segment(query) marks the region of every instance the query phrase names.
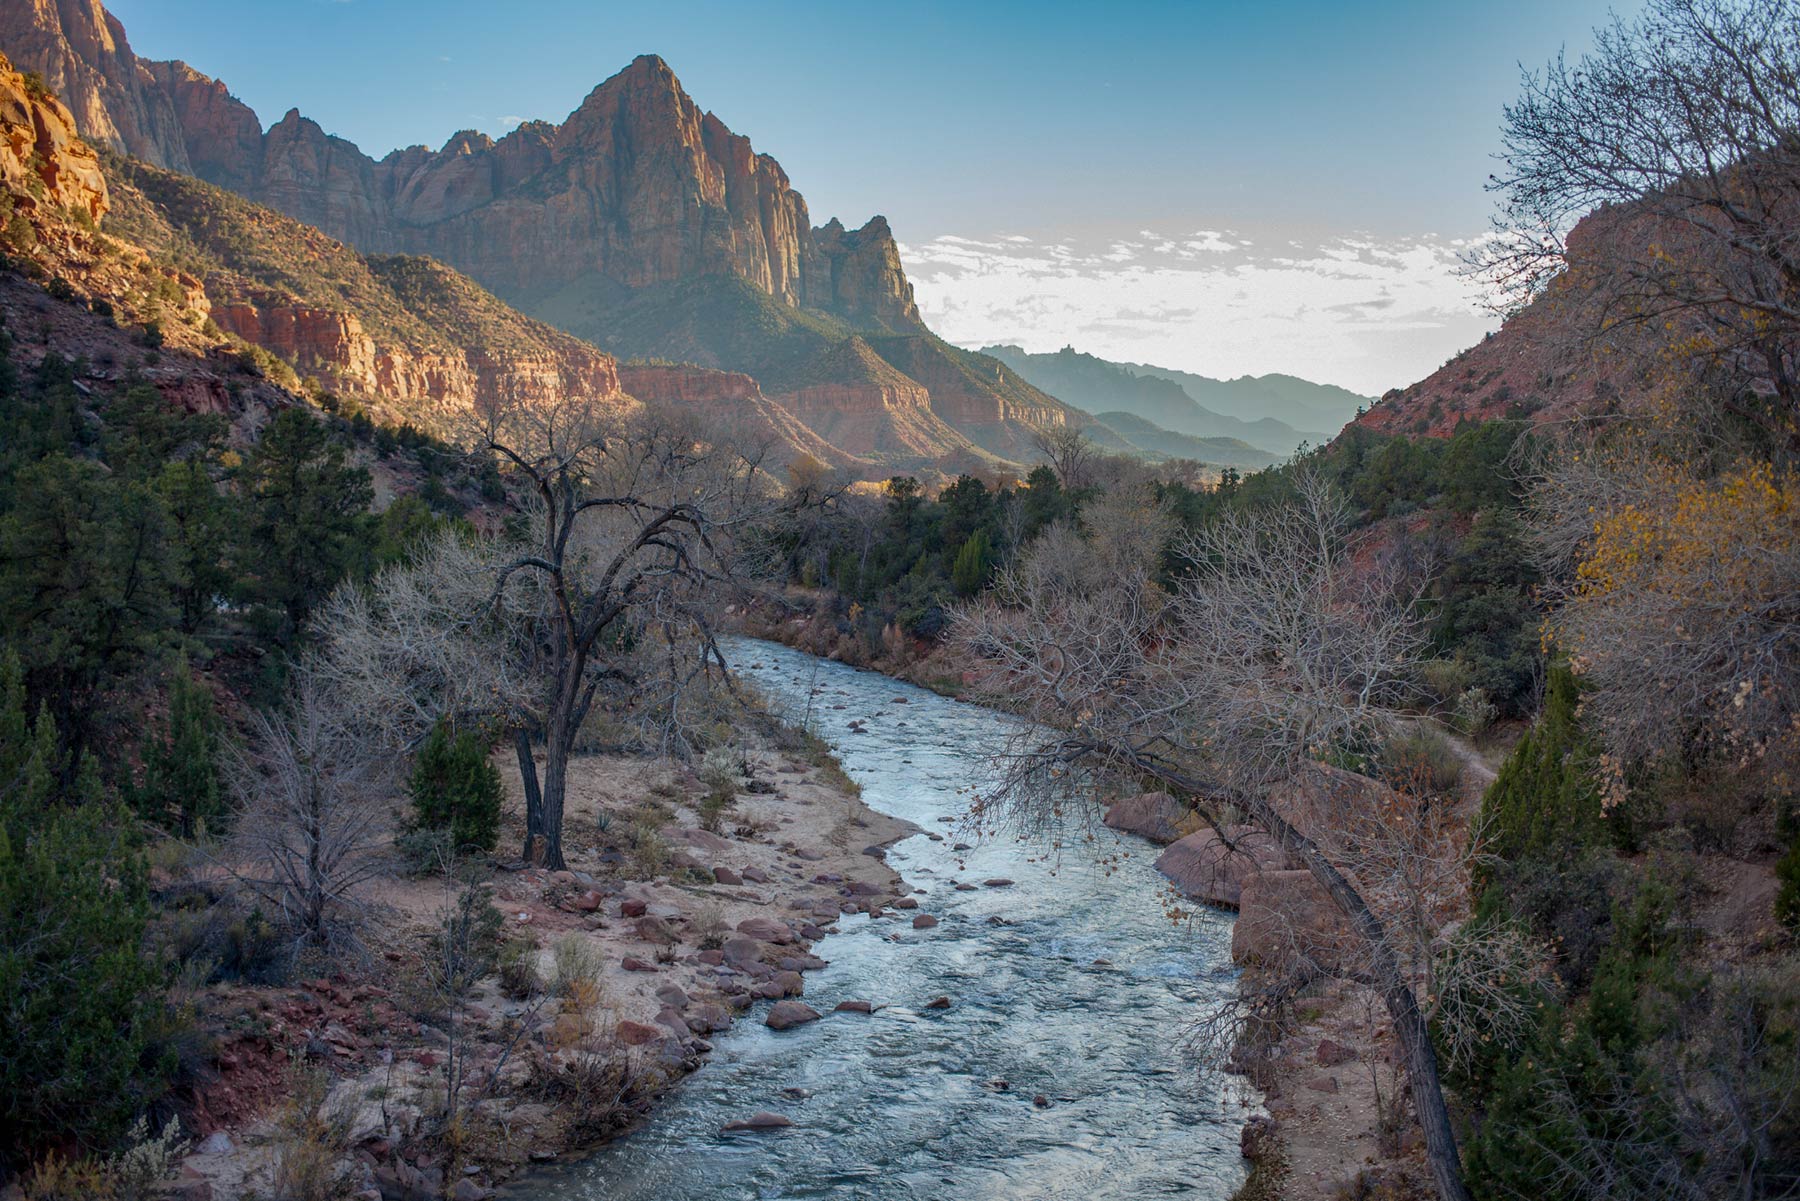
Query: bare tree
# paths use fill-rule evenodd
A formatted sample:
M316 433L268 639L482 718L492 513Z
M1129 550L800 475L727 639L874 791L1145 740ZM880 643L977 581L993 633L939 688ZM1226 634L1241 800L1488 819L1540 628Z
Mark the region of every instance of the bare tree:
M620 418L597 405L570 403L547 408L495 408L484 414L479 440L527 490L524 534L474 543L441 538L408 566L384 573L367 592L345 591L332 601L321 620L328 667L363 709L404 742L418 739L440 715L493 722L512 733L527 805L525 855L560 869L567 766L587 717L603 699L612 714L656 729L664 750L681 750L689 685L723 667L713 636L714 615L734 577L734 537L781 506L782 495L759 478L757 464L702 439L688 424L656 410ZM540 740L546 753L540 777L533 747Z
M249 740L226 761L238 804L233 857L239 878L280 913L303 940L322 946L351 928L358 906L355 888L385 870L388 781L383 770L387 757L348 719L350 708L324 677L302 664L296 671L292 694L283 710L253 713Z
M1491 186L1502 195L1497 238L1480 264L1505 295L1521 301L1535 295L1554 274L1569 265L1610 294L1611 320L1641 321L1659 330L1672 320L1720 356L1754 365L1790 415L1800 398L1795 356L1800 347L1800 61L1800 5L1793 0L1652 0L1643 15L1629 22L1619 17L1597 32L1594 50L1572 65L1561 57L1524 79L1522 97L1505 111L1503 170ZM1586 246L1570 247L1567 236L1578 218L1609 204L1618 207L1589 223L1594 235ZM1742 412L1794 439L1797 431L1763 406L1745 405Z
M1412 1097L1440 1195L1452 1201L1468 1197L1418 985L1420 954L1406 932L1406 908L1435 905L1434 884L1384 844L1382 821L1367 812L1373 782L1320 766L1322 756L1375 748L1392 732L1425 636L1416 605L1423 579L1402 579L1350 539L1346 504L1317 478L1302 478L1297 501L1283 507L1229 515L1195 535L1182 550L1188 573L1166 594L1155 584L1155 539L1122 549L1118 522L1091 526L1087 540L1054 530L998 582L992 600L958 612L953 630L960 645L981 662L980 689L1038 721L1038 732L1008 757L1003 786L979 806L982 813L1052 821L1106 777L1156 781L1190 801L1200 818L1230 842L1224 827L1241 813L1304 866L1350 927L1352 944L1312 957L1318 969L1356 980L1381 996L1403 1051ZM1441 859L1429 846L1409 854Z
M1084 430L1072 425L1043 426L1033 434L1033 444L1038 453L1055 472L1063 488L1070 491L1085 488L1094 483L1093 471L1099 452Z

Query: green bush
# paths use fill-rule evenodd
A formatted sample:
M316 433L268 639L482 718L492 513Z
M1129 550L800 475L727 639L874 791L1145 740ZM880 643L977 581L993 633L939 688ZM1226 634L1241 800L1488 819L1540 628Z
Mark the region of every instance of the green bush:
M142 816L185 838L218 831L225 809L217 769L218 745L217 722L210 693L195 680L184 656L174 663L168 697L168 713L159 730L147 731L141 747L142 768L141 781L129 789L129 798Z
M1495 863L1537 859L1562 862L1608 840L1608 817L1604 815L1595 770L1595 751L1578 723L1579 688L1567 665L1558 664L1551 670L1542 714L1503 765L1484 797L1478 829L1490 862L1479 867L1476 881L1484 886L1493 876Z
M1779 886L1774 906L1776 919L1790 931L1800 932L1800 810L1791 804L1783 812L1781 822L1782 831L1790 839L1790 846L1774 867Z
M166 1087L174 1058L155 1044L163 1013L162 974L142 950L150 911L146 870L125 811L105 797L90 759L66 772L53 725L45 712L28 728L21 669L10 652L0 662L0 809L0 1132L0 1161L19 1162L32 1149L61 1143L93 1150L112 1144Z
M1382 748L1381 759L1382 775L1396 788L1422 789L1430 794L1444 794L1453 791L1462 779L1464 765L1450 741L1437 729L1422 725L1411 732L1390 741Z
M440 719L417 754L408 787L413 807L414 826L420 830L448 830L456 852L489 852L496 846L503 793L500 775L489 761L487 745L473 731L453 729L449 722Z

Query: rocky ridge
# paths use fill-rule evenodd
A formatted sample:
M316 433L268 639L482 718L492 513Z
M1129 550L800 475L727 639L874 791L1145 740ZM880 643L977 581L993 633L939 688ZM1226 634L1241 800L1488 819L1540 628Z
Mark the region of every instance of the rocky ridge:
M1035 428L1073 420L1072 411L993 361L943 344L923 326L890 225L879 215L856 230L834 220L818 228L779 164L692 101L662 59L644 55L598 85L562 123L527 121L500 139L464 130L436 149L413 145L376 160L292 109L269 129L221 83L183 63L137 59L117 22L93 0L38 0L0 15L0 46L16 46L25 62L80 89L76 121L103 142L160 167L193 175L292 217L368 254L428 255L465 273L516 306L621 355L676 359L754 376L770 395L792 399L789 422L802 422L801 408L846 431L847 446L812 436L845 465L882 446L871 478L945 457L979 467L1028 455ZM851 335L863 337L908 382L870 389L866 372L826 379L818 370ZM366 353L352 334L319 326L336 348L315 357L348 378L369 378ZM303 312L253 321L234 309L245 330L305 330L318 322ZM876 430L866 419L877 396L880 407L908 411L907 420ZM777 414L753 405L752 419L769 429L784 424ZM658 305L669 289L687 289L673 312ZM812 374L810 395L783 376ZM737 283L751 295L719 301ZM684 320L684 304L705 319Z

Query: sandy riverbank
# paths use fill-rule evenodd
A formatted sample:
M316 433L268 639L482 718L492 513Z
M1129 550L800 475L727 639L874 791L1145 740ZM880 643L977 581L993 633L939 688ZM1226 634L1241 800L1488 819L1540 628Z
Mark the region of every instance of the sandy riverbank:
M216 987L201 1001L220 1037L215 1074L200 1096L198 1144L182 1165L177 1194L189 1201L269 1195L278 1175L328 1170L359 1200L446 1196L475 1201L528 1165L591 1149L637 1122L660 1095L703 1062L713 1036L737 1020L765 1021L766 1001L805 996L804 972L823 965L813 948L844 912L888 913L909 892L880 851L915 828L867 808L830 759L814 748L780 749L765 739L745 753L736 799L713 834L701 827L700 802L708 789L689 769L669 761L613 755L580 757L571 767L565 826L566 872L504 864L480 885L501 915L505 939L525 943L547 988L536 995L507 994L495 973L480 979L455 1006L421 1000L459 886L441 878L385 878L366 891L372 924L368 958L333 975L276 988ZM516 767L497 757L509 787L504 847L520 845L523 805ZM847 997L805 997L803 1003L834 1021L864 1021ZM558 962L585 958L588 983L557 991ZM446 1122L450 1089L457 1091L456 1119ZM745 1098L745 1118L769 1101Z

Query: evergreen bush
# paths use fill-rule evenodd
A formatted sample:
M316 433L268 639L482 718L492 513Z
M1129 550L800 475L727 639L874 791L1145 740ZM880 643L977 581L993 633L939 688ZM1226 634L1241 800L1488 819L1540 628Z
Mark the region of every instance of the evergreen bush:
M413 822L416 829L448 831L453 849L458 852L488 852L496 846L503 793L499 772L490 763L486 743L470 730L457 730L446 720L439 720L417 754L408 787L413 809Z

